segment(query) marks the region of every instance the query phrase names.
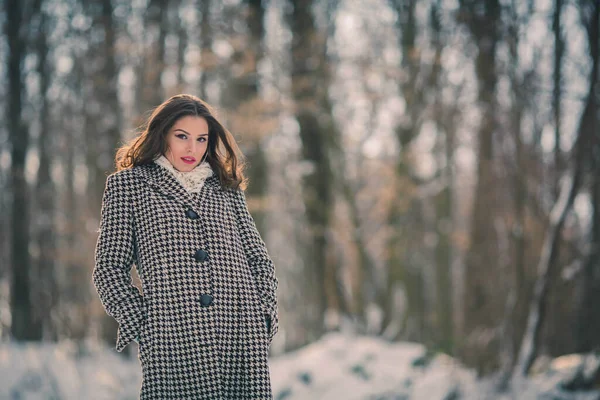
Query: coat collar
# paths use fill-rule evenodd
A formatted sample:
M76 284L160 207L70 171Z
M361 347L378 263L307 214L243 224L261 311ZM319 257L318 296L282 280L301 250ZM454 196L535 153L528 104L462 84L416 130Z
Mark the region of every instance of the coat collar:
M148 185L157 191L174 200L186 206L191 208L194 203L193 195L189 193L175 177L169 171L153 162L135 167L131 170ZM220 189L220 182L217 174L211 174L205 181L200 193L200 202L205 197L208 192L215 191Z

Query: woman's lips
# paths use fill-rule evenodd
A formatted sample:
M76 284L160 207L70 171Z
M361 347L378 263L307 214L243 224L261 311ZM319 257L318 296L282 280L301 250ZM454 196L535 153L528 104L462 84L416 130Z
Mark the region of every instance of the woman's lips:
M194 159L196 158L191 157L189 158L181 158L181 160L187 164L194 164L196 160Z

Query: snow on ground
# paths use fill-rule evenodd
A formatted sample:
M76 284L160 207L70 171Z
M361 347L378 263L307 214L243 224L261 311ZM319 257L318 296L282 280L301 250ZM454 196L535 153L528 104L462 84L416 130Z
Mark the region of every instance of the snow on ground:
M63 342L57 345L49 344L0 344L0 399L38 400L81 400L85 399L114 400L137 399L139 395L139 386L141 379L141 370L137 358L126 359L106 346L91 342L87 342L81 347L71 342Z
M492 382L477 381L473 372L461 366L449 356L441 355L431 358L422 345L411 343L390 343L378 338L331 333L323 337L320 341L293 352L272 358L271 370L275 400L456 400L519 399L600 400L600 391L575 393L562 392L557 387L562 375L546 373L522 383L510 393L498 394L494 392ZM141 374L136 350L133 346L129 358L117 353L107 346L89 341L80 346L66 340L58 344L28 344L0 343L0 399L21 400L122 400L138 398Z

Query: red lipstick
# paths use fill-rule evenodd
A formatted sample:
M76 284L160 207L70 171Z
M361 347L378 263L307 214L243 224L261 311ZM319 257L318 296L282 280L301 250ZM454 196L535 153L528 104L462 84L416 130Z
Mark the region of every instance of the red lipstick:
M197 160L193 157L181 157L181 160L187 164L194 164L196 161Z

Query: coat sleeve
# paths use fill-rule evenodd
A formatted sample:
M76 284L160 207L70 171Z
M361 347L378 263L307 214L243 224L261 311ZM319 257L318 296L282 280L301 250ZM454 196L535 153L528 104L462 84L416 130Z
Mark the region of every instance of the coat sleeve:
M276 277L274 265L268 253L266 246L257 229L254 221L248 209L244 192L236 189L233 193L235 210L238 223L238 227L242 241L246 258L251 270L258 292L261 297L261 302L265 316L270 340L274 337L278 330L278 312L276 291L278 285L278 281Z
M132 203L126 192L126 183L116 175L110 175L107 180L102 203L100 229L95 251L95 265L92 276L93 282L105 311L117 321L119 325L116 346L116 350L120 352L132 340L137 336L140 325L143 321L143 299L138 289L133 285L130 273L134 260L135 251L134 246L133 216Z

